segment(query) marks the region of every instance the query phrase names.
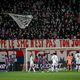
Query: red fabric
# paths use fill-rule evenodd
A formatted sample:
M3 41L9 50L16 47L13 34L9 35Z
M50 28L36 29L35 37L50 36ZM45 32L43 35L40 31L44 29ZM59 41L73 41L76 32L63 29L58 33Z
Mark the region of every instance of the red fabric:
M35 52L36 55L39 51L40 50L34 50Z
M16 56L18 57L23 56L23 51L21 50L17 51L16 52Z

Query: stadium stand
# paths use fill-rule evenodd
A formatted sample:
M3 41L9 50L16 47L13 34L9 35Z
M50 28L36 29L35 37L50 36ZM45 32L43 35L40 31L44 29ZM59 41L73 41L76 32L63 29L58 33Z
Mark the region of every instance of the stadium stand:
M79 9L80 5L79 7L79 0L1 0L0 3L0 14L1 12L0 17L0 39L79 39L80 37L80 17L79 13L80 15ZM10 16L5 14L4 16L4 13L12 13L24 15L25 13L25 15L29 15L29 14L33 16L33 19L29 26L24 29L19 28L19 26L15 23Z

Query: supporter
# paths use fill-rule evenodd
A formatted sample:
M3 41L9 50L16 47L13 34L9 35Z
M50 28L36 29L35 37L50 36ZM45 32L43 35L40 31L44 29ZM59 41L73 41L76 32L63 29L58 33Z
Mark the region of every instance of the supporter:
M68 39L80 38L80 29L79 24L80 26L79 19L79 2L75 0L74 4L72 1L72 0L67 1L67 0L63 1L65 0L57 0L59 1L53 0L42 0L44 1L40 0L39 1L35 0L16 0L18 1L14 0L4 0L0 1L0 13L1 11L0 18L0 38L3 39L49 39L47 38L52 39L66 39L70 38ZM33 17L33 19L28 27L27 26L24 30L20 28L19 27L13 20L9 15L3 14L4 13L11 13L27 15L31 14Z

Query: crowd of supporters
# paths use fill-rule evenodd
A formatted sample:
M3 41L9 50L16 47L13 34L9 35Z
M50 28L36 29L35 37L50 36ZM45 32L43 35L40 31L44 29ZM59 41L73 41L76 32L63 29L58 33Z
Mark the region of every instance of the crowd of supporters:
M79 6L80 8L79 1L80 0L1 0L0 3L0 14L1 12L0 17L0 39L79 39L80 37L80 14L79 10L80 12ZM5 13L11 13L25 15L32 15L33 17L33 18L30 24L25 29L21 29L12 18L8 15L4 14Z

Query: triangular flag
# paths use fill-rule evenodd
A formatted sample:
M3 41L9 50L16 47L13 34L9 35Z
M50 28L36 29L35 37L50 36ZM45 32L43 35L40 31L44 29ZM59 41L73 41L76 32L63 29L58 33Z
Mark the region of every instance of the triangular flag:
M27 27L25 26L28 26L33 18L33 16L31 15L21 15L9 13L9 14L18 25L19 27L23 29Z

